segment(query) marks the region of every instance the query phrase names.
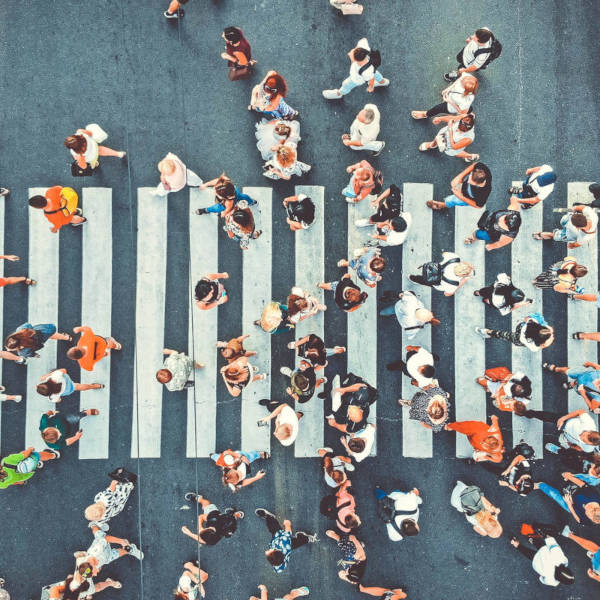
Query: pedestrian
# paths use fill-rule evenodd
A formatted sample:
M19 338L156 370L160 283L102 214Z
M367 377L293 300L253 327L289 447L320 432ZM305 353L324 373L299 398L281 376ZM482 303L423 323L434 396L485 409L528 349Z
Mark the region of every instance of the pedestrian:
M483 162L477 162L469 165L451 180L451 188L452 194L448 196L442 201L426 201L426 205L433 210L444 210L459 206L470 206L474 208L480 208L484 207L491 192L492 188L492 175L490 169Z
M257 147L264 162L272 159L278 147L284 145L296 149L298 143L301 139L300 134L300 125L297 120L267 119L263 118L260 122L255 125L256 131L255 135L257 139Z
M517 309L533 303L533 299L529 298L525 298L525 294L522 289L515 287L509 274L499 272L493 284L481 288L473 292L474 295L480 297L484 303L497 309L503 317L508 315L513 311Z
M375 87L384 87L389 85L389 80L384 78L378 69L381 63L381 56L379 51L370 48L367 38L361 38L355 47L348 54L351 63L349 77L345 79L339 89L333 89L323 90L323 96L329 100L340 99L351 91L356 87L364 85L366 82L368 92L373 92Z
M6 489L13 485L24 485L28 480L34 476L37 470L43 468L44 462L56 459L60 457L60 453L47 449L40 452L35 451L35 447L29 447L21 452L10 454L0 460L0 489Z
M234 361L222 367L220 370L221 375L230 394L234 397L240 396L244 388L255 381L265 380L267 377L267 373L258 374L258 367L250 365L247 356L241 356Z
M421 329L423 329L427 324L439 326L440 322L429 309L427 309L423 303L413 291L400 292L400 294L390 293L384 293L383 301L387 303L391 297L397 297L398 299L395 303L384 308L379 312L380 316L389 317L395 315L408 340L413 339Z
M266 475L266 470L259 470L253 477L248 477L250 470L250 465L258 459L266 459L270 458L270 453L263 451L233 451L229 449L221 453L210 454L210 458L222 469L222 478L224 485L228 486L234 493L262 478Z
M252 89L250 104L247 108L263 114L268 118L275 119L293 120L299 118L299 112L288 105L285 99L288 92L288 87L286 81L279 73L274 70L270 70L262 81Z
M180 391L194 386L194 369L199 369L204 368L204 365L195 361L183 352L165 348L162 353L166 356L162 368L157 371L156 376L157 381L162 384L170 391Z
M78 129L75 134L67 137L64 142L65 147L68 148L74 160L72 167L72 174L77 175L85 174L90 176L99 166L99 156L111 156L123 159L126 155L126 151L117 151L100 144L109 136L100 127L94 124L90 124L84 129Z
M27 286L36 285L36 281L28 276L19 276L15 277L0 277L0 288L8 285L12 285L23 282ZM12 262L19 261L20 257L16 255L0 255L0 260L7 260Z
M366 159L359 162L348 166L346 172L352 174L347 186L342 191L342 195L345 195L347 203L357 203L372 194L380 194L383 182L383 177L380 171L377 171Z
M162 14L168 19L177 19L184 16L184 10L180 5L186 4L188 0L170 0L169 6L167 10Z
M48 594L48 600L86 600L99 592L111 587L115 589L121 589L122 585L120 582L109 578L102 582L94 582L91 578L87 579L78 585L74 583L74 576L71 574L62 581L43 588L42 593L42 599L47 597L43 595L46 590Z
M524 523L522 530L531 531L528 539L534 548L521 544L516 537L512 537L510 543L514 547L523 555L532 561L532 566L534 570L539 576L539 580L542 584L555 587L561 584L570 585L574 583L574 576L568 565L568 560L554 537L544 532L534 532L533 528Z
M350 127L350 133L346 133L342 135L342 143L346 146L353 150L364 150L371 151L373 156L378 156L382 151L385 146L385 141L376 141L380 131L380 112L375 104L366 104L359 112Z
M261 328L265 331L272 334L278 334L286 332L295 327L294 323L291 322L289 318L289 311L287 305L274 301L272 301L265 306L262 313L261 318L254 321L254 325Z
M256 230L254 217L251 209L247 207L243 208L240 203L234 211L225 217L225 224L222 229L227 233L228 237L239 242L241 250L247 250L249 247L250 240L258 238L262 234L262 230Z
M574 332L571 337L576 340L589 340L597 342L600 342L600 332Z
M368 419L371 405L377 401L377 390L360 377L348 372L341 383L341 387L332 389L332 402L331 411L326 417L328 424L346 434L360 431L366 426Z
M555 188L556 174L550 165L545 164L537 167L532 167L526 170L526 177L521 186L514 186L508 189L509 193L516 196L517 200L521 205L523 209L527 209L531 208L548 197Z
M193 562L188 561L183 565L185 570L180 577L177 586L173 591L175 600L197 600L205 597L204 583L208 580L209 576L207 572L199 568L197 559Z
M108 521L122 512L133 489L137 480L137 476L120 467L110 474L111 482L108 487L95 495L94 499L94 503L85 508L84 517L89 521L88 527L92 527L96 526L105 531L109 530Z
M554 341L554 329L546 321L541 313L533 313L522 320L516 325L514 332L488 329L487 328L475 327L475 331L485 339L492 338L506 340L519 347L525 347L533 352L537 352L550 346Z
M358 308L366 301L368 294L361 291L360 287L353 282L349 273L345 273L338 281L328 282L321 282L317 283L317 287L326 290L334 292L335 302L340 309L348 313L352 312Z
M338 573L339 578L353 585L358 585L363 577L366 569L366 554L364 548L364 544L353 534L340 534L330 528L324 533L336 542L343 557L337 562L341 569Z
M90 327L86 326L78 326L73 328L73 332L81 335L76 345L71 348L67 351L67 357L78 362L79 367L87 371L93 371L95 365L106 356L109 356L112 350L119 351L122 349L122 345L114 338L110 336L106 337L96 335Z
M355 271L359 279L366 285L372 288L376 287L378 282L382 280L381 273L385 270L386 264L385 258L381 256L381 249L374 247L364 247L355 250L353 259L349 261L346 259L341 259L337 262L337 266L341 268L349 268Z
M466 152L466 148L474 141L475 135L474 125L475 123L475 116L472 112L465 115L457 115L437 116L432 119L432 124L448 123L439 130L434 139L430 142L424 142L419 145L419 151L423 152L437 148L440 153L444 153L449 156L455 156L463 159L467 162L479 161L479 154Z
M214 213L219 214L222 218L226 218L240 201L245 200L248 207L257 204L256 200L252 199L249 195L242 193L229 177L223 172L220 176L200 185L198 189L203 190L212 187L215 191L215 202L210 206L203 208L199 208L194 211L196 215L210 214Z
M75 392L80 392L97 389L102 389L106 386L100 383L93 383L89 384L75 383L68 374L65 368L54 370L40 378L40 382L37 386L36 389L39 394L48 398L50 402L57 403L62 402L62 397L67 396Z
M377 596L381 600L402 600L408 597L402 588L390 588L378 586L364 586L359 583L358 590L363 593L372 596Z
M387 365L387 370L400 370L407 376L411 378L411 384L422 389L426 389L439 384L435 378L435 362L439 361L439 356L420 346L406 346L406 347L406 355L405 360L399 360Z
M587 573L590 578L600 582L600 546L596 543L590 540L574 534L567 525L562 530L561 535L570 539L585 550L587 551L587 556L592 560L592 566L587 571Z
M560 445L564 448L572 448L580 452L595 453L600 451L600 436L595 421L585 409L580 409L562 416L556 421L557 429L563 430L559 438Z
M244 512L232 508L228 508L222 511L213 503L201 495L191 492L185 493L185 498L188 502L192 502L199 507L200 512L197 523L197 534L193 533L187 526L183 526L181 530L184 534L193 539L200 545L216 545L221 539L232 537L238 526L238 521L244 518Z
M445 81L454 81L464 73L472 73L478 70L487 68L488 64L500 56L502 46L487 27L483 27L476 30L475 33L466 39L466 45L458 54L456 58L459 66L454 70L444 74Z
M329 0L331 6L341 11L342 15L347 15L362 14L364 8L363 5L357 4L355 0Z
M274 400L264 399L259 401L259 404L266 407L270 414L258 420L258 426L268 425L275 418L275 427L273 435L284 446L289 446L293 444L298 436L299 426L299 420L303 417L303 413L299 411L295 411L289 404Z
M290 180L292 176L301 176L311 170L311 166L301 161L297 160L297 152L295 148L289 145L279 145L271 158L264 163L263 168L263 175L268 178L275 180L283 179Z
M280 600L293 600L296 598L309 595L309 588L305 586L300 587L292 589L290 592L283 596ZM269 600L268 591L267 587L262 584L257 586L260 591L260 598L254 597L256 596L251 596L249 600Z
M321 467L323 471L325 483L330 487L336 489L348 480L347 471L352 472L356 469L352 464L351 458L339 455L335 455L332 448L326 447L317 449L318 454L321 459Z
M483 387L486 392L490 394L494 405L497 409L521 414L526 410L532 391L532 385L531 381L524 373L517 371L513 372L504 366L497 367L486 369L483 377L478 377L476 380L479 385Z
M557 292L567 294L572 296L582 290L577 283L579 278L584 277L588 272L587 267L578 263L576 257L568 256L563 259L554 263L537 276L533 281L533 285L539 289L552 289Z
M563 465L565 465L570 472L586 474L595 477L600 478L600 454L595 453L591 454L580 452L572 447L564 448L552 443L546 443L545 448L547 451L557 455Z
M375 229L374 233L368 235L376 241L378 246L383 247L397 246L403 244L408 234L409 228L412 222L412 216L407 211L400 216L394 218L387 222L379 223Z
M306 403L312 398L317 388L327 382L327 377L322 377L317 380L314 366L309 362L305 360L300 360L298 366L295 370L285 366L280 368L280 372L285 376L290 378L290 384L286 389L286 393L299 403Z
M528 457L532 458L534 453L532 448L523 442L514 448L507 457L510 461L507 466L500 474L498 482L500 486L507 487L522 496L526 496L534 490L534 480L532 472L532 466L528 458L520 452L525 449Z
M221 354L230 364L242 356L251 357L257 354L255 351L250 351L245 349L243 343L251 335L246 334L232 339L227 342L218 341L216 345L220 350Z
M339 486L334 494L324 497L321 501L320 509L323 514L336 522L335 526L339 533L344 534L352 534L361 524L361 520L356 511L356 501L354 495L354 491L351 487L351 481L348 479Z
M294 326L306 319L319 313L327 310L327 307L319 302L318 299L299 287L293 286L290 294L287 299L288 315L288 319Z
M332 348L327 348L321 338L315 334L310 334L295 341L289 342L288 348L297 351L297 356L311 363L315 370L318 371L328 365L327 358L331 357L337 354L342 354L346 352L346 348L342 346L335 346Z
M398 217L409 215L409 213L403 212L403 199L401 191L395 184L391 184L387 189L378 195L375 199L371 200L371 205L377 208L377 212L366 219L359 219L354 222L357 227L365 227L371 225L377 225L386 223Z
M465 238L464 243L468 246L477 240L488 242L485 246L487 251L497 249L508 245L513 242L517 236L522 223L520 212L520 205L512 200L506 209L497 210L491 213L487 210L482 213L477 223L477 228L470 237Z
M501 463L505 451L502 434L499 425L498 417L495 414L490 417L491 425L487 425L487 423L478 421L467 421L448 423L444 426L446 430L449 430L466 435L469 442L473 448L473 460L476 462L490 461L496 463Z
M253 68L258 62L252 59L251 48L249 41L245 37L241 28L233 26L225 28L221 36L225 42L226 46L225 52L221 53L221 58L227 61L227 65L229 69L229 80L234 81L252 76Z
M442 262L430 261L420 266L421 274L415 275L409 275L409 279L413 282L418 284L432 287L437 290L443 292L446 297L452 296L470 279L475 276L475 270L474 266L467 262L462 260L457 253L446 251L442 251Z
M452 492L450 500L451 505L459 512L464 514L467 521L472 525L475 532L482 536L487 536L494 539L499 538L502 534L502 527L498 519L498 515L501 511L486 498L480 488L474 485L467 485L458 479Z
M64 225L79 226L87 221L78 205L78 195L71 187L54 186L47 189L44 195L34 195L29 200L29 205L33 208L43 210L45 218L53 225L49 230L53 233L57 233Z
M5 386L0 385L0 402L9 401L13 401L17 403L21 402L22 400L22 395L7 394L3 392L7 391L6 390ZM3 351L0 351L0 357L2 352Z
M340 437L340 441L349 456L357 462L361 462L370 455L375 439L376 429L376 425L372 423L366 423L363 428L357 431L348 433Z
M187 186L192 187L198 187L202 185L203 181L196 173L186 167L182 160L174 154L170 152L158 163L157 167L160 174L160 181L156 188L152 193L154 196L165 197L171 192L177 192L183 189Z
M289 226L291 231L295 232L304 229L308 229L313 223L315 219L316 208L312 199L304 194L296 194L298 195L286 197L283 201L283 205L286 211L286 221Z
M393 542L400 541L405 537L417 536L420 530L418 523L420 511L419 507L422 503L420 492L416 487L408 492L404 492L397 490L388 493L380 487L376 487L375 492L378 503L378 508L379 516L383 519L386 524L388 537Z
M559 367L553 364L545 363L542 365L544 369L554 372L566 375L568 379L562 386L568 389L574 388L584 400L590 412L600 414L600 364L588 361L583 364L584 369L572 369L567 366L563 367Z
M227 302L228 298L227 292L223 284L218 280L230 278L227 272L221 273L216 273L208 274L199 280L195 287L195 294L196 306L202 310L209 310Z
M478 90L479 83L476 77L467 73L463 73L457 79L441 92L442 102L438 104L426 111L412 110L411 115L413 119L418 120L430 118L440 114L461 115L469 113L476 94Z
M566 243L569 249L580 247L593 241L597 232L598 222L598 214L595 209L590 206L582 205L575 205L561 218L559 227L550 232L536 232L532 234L534 239L539 240L552 240Z
M318 542L316 534L309 535L303 531L298 531L292 535L292 524L290 520L286 519L283 523L283 528L279 523L275 515L263 508L257 508L255 512L257 516L265 520L265 524L273 537L268 549L264 552L268 561L273 567L275 573L281 573L286 567L289 561L291 552L307 544Z
M43 414L40 420L39 429L43 440L50 449L57 451L57 458L60 458L60 451L66 447L72 445L81 439L83 432L80 427L80 420L88 416L95 416L100 414L98 409L88 409L75 414L68 414L64 415L58 411L50 410Z
M430 429L434 432L442 431L449 419L449 414L450 404L448 400L449 394L435 384L424 390L418 390L414 395L412 400L401 399L397 400L399 405L409 407L409 418L420 422L425 428Z
M26 364L29 358L35 358L39 357L38 351L41 350L49 339L53 339L72 342L73 338L69 334L57 332L57 327L52 324L41 324L33 325L30 323L23 323L12 333L7 336L4 344L7 351L2 357L6 359L16 361L20 364Z

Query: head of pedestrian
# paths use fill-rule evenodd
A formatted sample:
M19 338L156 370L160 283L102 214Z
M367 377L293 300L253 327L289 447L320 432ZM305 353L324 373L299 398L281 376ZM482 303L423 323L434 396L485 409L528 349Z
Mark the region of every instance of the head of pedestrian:
M375 118L375 111L371 108L364 107L358 114L356 119L365 124L369 124L373 122Z
M162 368L158 370L156 374L156 378L159 383L164 384L169 383L172 379L173 376L171 371L170 370L165 368Z
M483 510L478 512L475 516L477 523L485 532L488 537L496 539L500 537L503 531L502 527L498 520L496 515L487 510Z
M394 232L404 232L407 228L407 224L406 220L402 217L401 216L397 216L390 221L390 224Z
M237 45L241 41L242 35L240 29L234 26L230 26L225 28L223 32L222 36L226 41L232 43L230 44Z
M173 160L168 158L164 158L158 163L157 167L159 172L164 175L171 175L175 172L176 168L176 164Z
M291 127L287 124L282 122L278 122L275 126L274 130L276 134L283 137L287 137L289 136L291 132Z
M485 28L480 28L476 30L475 35L477 39L477 42L482 45L487 43L490 39L492 35L491 31L489 29Z
M586 227L587 223L587 219L585 215L583 213L579 212L574 212L576 213L573 213L570 220L572 225L575 227L580 229Z
M210 295L211 296L213 295L215 288L215 282L203 278L196 283L195 290L195 299L198 301L202 301Z
M475 121L475 117L474 113L468 113L461 118L458 126L461 131L465 132L470 130L474 127Z
M486 436L482 441L482 445L486 450L494 452L494 451L498 450L500 446L500 442L497 437L493 436Z
M403 520L400 528L403 535L409 537L418 535L420 530L417 522L412 519Z
M308 378L304 374L300 373L296 373L294 377L294 381L293 382L295 386L299 389L304 392L308 391L310 388L310 382Z
M48 379L48 381L41 383L37 384L36 390L40 395L44 396L49 397L53 395L58 394L62 391L62 384L55 382L51 379Z
M351 438L348 442L348 446L351 452L358 454L362 453L366 447L366 439L358 437L356 438Z
M573 584L575 580L573 572L564 563L555 567L554 577L558 581L563 584L569 585Z
M587 517L595 524L600 524L600 503L596 502L588 502L585 506L585 512Z
M431 323L431 325L438 325L440 322L434 315L431 310L424 308L418 308L415 312L415 316L418 321L425 323Z
M462 261L456 264L455 263L453 270L455 275L460 278L468 277L475 274L474 266L466 262Z
M106 512L106 507L102 502L97 502L90 505L84 510L84 515L87 520L92 522L97 521L103 518Z
M226 359L234 358L235 354L235 350L229 347L226 347L221 349L221 355Z
M87 350L78 346L74 346L68 350L66 354L68 358L72 360L77 361L84 357L86 354Z
M229 179L215 185L215 193L218 198L222 200L234 200L236 196L235 186Z
M277 567L283 564L284 560L284 555L280 550L274 549L269 549L264 552L267 560L272 566Z
M527 410L527 406L524 402L517 400L516 400L513 405L513 411L516 415L520 416L524 416L528 409ZM515 394L515 387L520 387L518 386L513 386L513 397Z
M47 205L48 201L44 196L40 195L35 195L30 198L28 202L31 207L38 209L44 209Z
M483 184L486 180L487 176L486 172L483 168L477 167L475 167L472 173L472 178L475 184Z
M296 151L290 146L284 145L280 145L277 149L275 156L278 163L281 167L285 168L289 167L293 165L296 159Z
M93 564L89 560L89 556L88 559L80 563L77 569L77 573L84 579L90 579L93 575Z
M443 422L447 418L448 414L448 408L446 399L443 395L436 394L430 399L427 409L427 413L429 417L434 424L438 424Z
M7 336L5 340L5 349L14 351L24 348L32 348L35 343L35 330L31 329L22 329Z
M537 176L537 182L540 186L544 186L552 184L557 180L557 176L554 171L550 171Z
M308 301L304 298L295 294L290 294L287 299L288 305L289 314L292 316L299 312L307 309L309 305Z
M346 297L349 302L353 304L356 304L364 302L368 296L366 292L362 292L358 289L354 288L348 288L346 291Z
M278 440L282 442L291 438L293 434L293 428L291 424L287 423L276 423L274 431L274 435Z
M361 422L363 418L364 412L363 414L363 409L358 406L354 405L350 405L347 410L347 416L348 420L357 423Z
M347 480L347 476L344 470L333 470L330 475L329 475L334 482L339 486Z
M575 264L569 269L568 270L569 273L575 277L578 278L584 277L588 272L588 268L583 265L579 264ZM559 270L559 274L560 272L562 270Z
M369 53L370 52L366 49L361 47L356 47L353 51L353 57L355 61L360 63L361 62L367 59L368 59Z
M464 91L465 95L470 94L476 94L478 90L479 83L476 77L472 75L468 75L470 76L463 77L462 82L461 81Z
M54 427L47 427L41 432L41 436L44 441L51 444L56 443L60 439L61 435L60 431Z
M370 266L371 270L377 273L380 273L384 271L386 266L386 259L380 256L375 256L370 262Z
M357 528L361 525L361 521L359 517L356 513L352 512L345 516L344 520L344 524L347 529L353 530Z
M273 73L267 77L263 85L264 91L272 98L278 95L285 97L288 91L287 84L284 79L281 75L277 73Z
M241 478L239 472L234 468L228 468L224 469L222 478L224 485L237 485L240 481Z
M424 377L430 379L434 377L435 373L435 369L434 365L426 364L427 365L423 365L418 368L418 372Z
M600 446L600 432L592 430L588 431L585 431L580 434L581 439L590 445L595 446Z
M525 299L525 294L522 289L516 288L511 291L511 299L514 305L515 304L521 302Z
M87 148L87 143L86 138L82 135L77 134L75 135L71 135L66 138L64 142L65 147L73 151L78 154L81 154L85 152Z

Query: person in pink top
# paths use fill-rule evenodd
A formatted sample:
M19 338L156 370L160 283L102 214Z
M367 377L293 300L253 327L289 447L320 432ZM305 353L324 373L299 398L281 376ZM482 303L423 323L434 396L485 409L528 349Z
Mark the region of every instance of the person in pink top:
M186 167L179 157L170 152L158 163L157 167L160 174L160 182L152 194L157 196L166 197L171 192L176 192L181 190L187 185L193 187L199 187L203 182L201 178L195 173Z

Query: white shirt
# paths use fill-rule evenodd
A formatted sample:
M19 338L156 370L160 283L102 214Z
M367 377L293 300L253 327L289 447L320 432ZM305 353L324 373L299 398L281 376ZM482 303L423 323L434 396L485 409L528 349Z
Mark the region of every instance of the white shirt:
M548 173L553 172L552 166L546 164L541 166L537 172L531 174L528 178L528 184L536 193L536 195L539 200L543 200L548 197L553 190L554 190L555 184L553 183L543 186L538 183L537 178L542 175Z
M279 441L284 446L288 446L294 443L298 435L299 423L298 417L293 408L286 404L276 418L276 425L282 425L289 424L292 428L292 432L289 438Z
M454 268L460 263L454 262L443 267L443 276L450 282L442 280L439 285L433 286L436 290L451 293L455 292L456 288L460 284L461 278L454 273ZM457 254L450 252L443 252L442 257L442 262L446 262L455 258L460 258Z
M359 71L366 65L359 65L353 60L350 67L350 77L355 84L362 85L369 82L374 77L375 69L371 66L367 67L360 75ZM357 44L356 47L365 49L370 52L370 47L366 38L361 38Z
M473 65L477 67L477 69L481 68L489 56L489 53L482 53L476 56L475 53L478 49L485 48L490 48L492 43L492 37L485 44L481 45L477 42L473 40L466 45L463 51L462 60L465 67L473 66Z
M83 136L86 140L86 149L83 155L84 159L87 163L93 167L95 167L98 162L99 153L98 152L98 143L90 136L86 133L83 133L83 130L78 130L77 135ZM73 157L76 161L79 154L70 148L70 152Z
M556 580L554 576L556 567L560 565L568 565L568 560L564 553L553 537L548 537L545 541L545 546L539 549L532 560L532 565L535 572L538 573L540 582L546 585L555 587L559 585L559 581Z
M332 464L332 471L340 471L344 472L346 463L336 456L331 458ZM340 485L334 481L330 476L324 467L324 479L326 483L329 487L336 488Z
M428 365L434 366L433 355L429 351L422 347L407 360L407 370L414 379L416 380L418 387L423 388L431 384L436 380L433 378L429 378L422 375L418 370L421 366Z
M59 370L55 370L47 377L41 380L41 384L50 381L60 385L62 387L58 393L50 395L48 398L50 402L57 403L61 401L61 394L65 389L66 381L65 374Z
M360 438L365 440L365 447L363 451L359 453L350 452L352 456L357 462L361 462L369 455L374 442L376 426L368 422L367 425L361 430L347 437L346 440L348 441L353 438Z
M410 213L406 212L401 212L399 216L403 218L406 222L407 226L405 230L401 232L397 232L390 228L385 231L386 240L378 240L380 246L395 246L403 244L407 236L411 226L412 222L412 217Z
M394 506L395 510L406 514L399 514L394 517L396 527L400 530L403 520L410 519L418 523L419 513L419 506L422 502L422 498L413 492L408 492L394 491L387 495L394 500ZM390 522L386 525L389 538L393 541L401 541L403 537Z
M355 118L351 126L350 131L351 141L359 141L363 144L376 140L380 130L379 120L376 115L371 123L364 123Z
M457 114L460 112L468 112L474 100L475 96L474 93L464 94L465 90L464 91L463 81L465 77L472 77L472 75L468 73L463 73L448 89L448 99L452 104L448 103L448 112L451 114ZM453 106L454 105L458 106L458 110Z
M459 149L454 149L451 144L450 139L450 135L448 129L448 125L439 130L435 140L438 140L438 145L440 137L444 139L445 147L444 153L450 156L454 156L466 150L470 143ZM475 135L475 130L474 126L470 129L464 132L459 129L460 121L457 121L452 124L452 136L455 144L464 139L469 139L473 142Z
M396 316L400 325L404 331L404 335L409 339L413 339L426 324L416 318L416 311L420 308L426 308L421 301L412 291L406 291L398 301L395 306L395 310ZM407 329L414 327L414 329Z
M589 413L586 412L576 417L568 419L565 424L563 430L563 436L569 442L577 445L582 448L583 452L591 453L597 450L597 447L592 445L583 443L580 438L580 435L585 431L597 431L596 423Z

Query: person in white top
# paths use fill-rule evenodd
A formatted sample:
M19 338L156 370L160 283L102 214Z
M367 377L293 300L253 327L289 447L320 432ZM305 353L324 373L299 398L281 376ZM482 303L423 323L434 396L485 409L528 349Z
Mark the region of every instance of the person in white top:
M370 455L371 449L375 440L376 426L371 423L367 423L364 428L356 432L351 433L341 437L340 441L346 450L349 456L357 462L361 462Z
M476 29L475 33L466 39L466 46L461 50L457 56L457 60L459 64L456 70L444 74L445 81L453 81L458 78L461 74L474 72L482 68L491 54L485 50L491 49L493 37L493 35L487 27Z
M64 142L65 147L68 148L75 162L80 169L86 169L88 166L93 169L97 168L99 164L99 156L112 156L122 158L126 156L126 151L116 151L100 144L107 138L107 134L97 124L88 124L85 129L78 129L75 134L67 137Z
M271 420L275 419L275 428L273 434L280 442L284 446L289 446L293 444L298 436L299 426L299 420L303 417L303 412L296 412L289 404L273 400L265 399L267 400L260 400L259 404L266 406L270 413L268 416L264 417L257 422L258 426L268 425Z
M381 247L395 246L402 245L408 235L410 227L412 224L412 215L408 212L401 212L398 216L392 218L386 221L378 222L374 227L369 219L360 219L355 221L356 227L365 227L372 226L373 232L368 236L377 241L377 245Z
M430 286L439 291L443 291L445 296L452 296L471 278L475 275L475 269L471 264L461 260L457 254L452 252L444 251L442 254L442 260L438 265L439 280L435 279L428 280L424 274L416 275L409 275L409 279L415 283L422 285ZM436 263L426 263L430 265L435 265ZM427 265L423 265L424 270Z
M187 562L183 565L185 570L180 577L177 587L174 592L176 598L184 600L197 600L206 596L203 584L207 581L209 577L208 573L204 571L191 562Z
M435 148L449 156L455 156L463 159L467 162L472 162L480 159L479 154L466 152L466 148L474 141L475 135L474 127L475 116L472 112L465 115L456 115L436 116L432 121L433 124L438 124L444 122L448 124L440 129L432 142L424 142L419 145L419 151L424 152Z
M339 456L334 455L333 449L328 447L318 449L318 454L321 458L321 465L323 469L324 480L327 485L332 488L337 488L345 482L348 478L346 471L351 472L355 470L351 458L339 455Z
M351 91L356 87L366 84L368 84L367 91L372 93L375 87L383 87L389 85L389 80L384 78L378 70L380 59L379 52L372 51L366 38L361 38L355 47L347 54L351 62L349 77L345 79L339 89L327 89L322 92L324 97L329 100L340 99Z
M400 370L406 375L411 378L411 384L422 389L439 384L435 378L435 362L439 360L439 356L420 346L406 346L406 353L405 361L401 360L396 361L387 365L387 370Z
M535 535L529 537L529 541L534 545L536 549L521 544L516 537L511 538L511 543L519 552L532 561L532 566L534 570L539 576L539 581L545 585L556 587L561 583L569 585L574 583L574 576L572 572L568 567L568 560L554 537L548 536Z
M581 409L567 414L561 417L557 420L557 428L563 430L559 437L559 443L564 448L572 448L578 451L589 453L598 452L600 449L600 436L595 421L586 409Z
M592 242L595 238L598 226L598 214L594 208L584 205L575 205L560 219L560 228L556 228L551 232L536 232L532 234L533 238L539 240L552 240L562 242L566 242L569 250Z
M451 494L450 503L457 511L464 514L467 521L472 525L475 532L482 536L488 536L495 539L501 537L503 529L498 520L497 516L501 511L488 500L477 486L468 486L463 482L458 480Z
M375 104L366 104L357 115L351 126L349 135L346 133L342 135L342 143L353 150L371 150L374 156L379 155L385 146L385 141L376 141L380 131L380 112Z
M526 177L521 186L513 187L509 188L508 192L516 197L511 199L521 204L522 208L528 209L545 199L552 193L555 187L555 182L557 178L556 174L550 165L545 164L540 166L530 168L526 170Z
M431 310L427 309L420 299L411 291L406 291L398 295L399 300L394 304L385 308L380 311L380 316L388 317L395 315L407 339L411 339L415 337L420 330L424 328L426 324L437 325L441 322L435 318Z
M180 158L170 152L158 163L157 168L160 173L160 182L152 194L156 196L165 197L171 192L177 192L184 188L186 185L192 187L198 187L203 184L202 179L194 172L187 168Z
M75 383L68 374L66 368L58 369L42 376L36 390L40 395L48 397L49 401L55 403L61 402L63 396L67 396L77 391L78 392L96 389L101 389L105 387L104 384L96 383L87 384Z
M443 101L426 111L412 111L411 116L417 120L429 118L441 114L468 114L478 89L478 81L476 77L465 73L459 77L456 81L442 91L441 93Z
M376 496L378 501L382 502L386 498L393 500L393 515L391 509L388 515L391 520L386 524L388 536L391 541L400 541L405 537L418 535L419 531L418 521L419 517L419 506L422 502L419 490L415 487L409 492L404 492L396 490L389 493L376 486Z

